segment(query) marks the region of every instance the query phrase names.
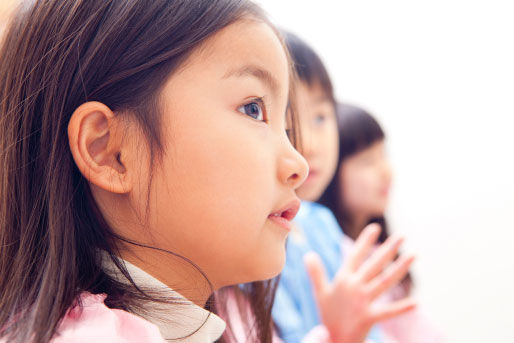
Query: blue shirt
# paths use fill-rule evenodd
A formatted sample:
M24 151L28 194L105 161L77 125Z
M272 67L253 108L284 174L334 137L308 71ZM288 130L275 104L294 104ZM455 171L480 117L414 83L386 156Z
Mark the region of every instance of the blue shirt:
M295 220L295 228L289 237L286 246L286 261L277 291L272 313L274 320L278 327L280 336L286 343L300 343L306 334L316 326L321 324L316 302L308 274L303 262L304 255L310 251L316 252L322 260L326 270L328 278L332 280L342 264L342 255L341 244L343 233L334 216L329 209L316 203L303 201ZM377 343L381 342L381 331L377 328L373 328L368 335L368 339Z

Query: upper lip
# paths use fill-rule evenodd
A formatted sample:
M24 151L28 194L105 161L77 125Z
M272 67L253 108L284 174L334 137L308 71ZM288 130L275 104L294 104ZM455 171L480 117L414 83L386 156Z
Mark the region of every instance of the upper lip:
M279 216L284 218L289 221L292 221L295 217L299 210L301 204L299 199L295 198L286 205L279 210L271 213L270 216Z

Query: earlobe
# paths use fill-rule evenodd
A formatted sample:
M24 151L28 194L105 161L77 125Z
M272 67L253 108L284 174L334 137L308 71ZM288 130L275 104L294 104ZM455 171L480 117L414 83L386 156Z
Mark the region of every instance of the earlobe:
M103 189L113 193L128 193L132 187L129 173L123 162L123 157L127 152L122 144L123 129L114 113L104 104L97 102L87 102L78 107L72 115L68 127L68 137L70 149L76 164L83 176L91 183Z

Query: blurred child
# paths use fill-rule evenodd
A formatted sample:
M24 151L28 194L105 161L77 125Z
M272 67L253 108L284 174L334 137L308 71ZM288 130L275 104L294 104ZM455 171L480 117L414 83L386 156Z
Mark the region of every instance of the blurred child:
M318 202L329 208L335 216L339 225L345 234L353 240L357 239L367 225L374 223L379 224L382 229L378 239L379 244L386 242L389 236L388 227L384 214L388 205L392 176L392 172L386 150L384 131L376 120L366 111L358 107L346 104L337 104L337 121L339 136L339 149L335 174ZM402 316L381 322L380 327L389 338L401 343L412 342L442 342L444 337L419 308ZM381 300L386 303L392 301L402 299L411 295L413 284L410 273L407 273L398 285L386 293ZM352 243L347 241L342 250L348 254L352 249Z
M286 33L286 43L294 61L299 80L296 84L297 109L302 135L302 153L309 163L310 171L305 182L296 192L304 201L287 244L286 265L282 273L273 312L280 336L287 343L319 340L319 332L325 330L327 340L334 342L363 342L366 338L373 342L383 342L384 336L376 324L381 321L411 310L416 305L409 298L383 303L375 301L388 289L404 278L414 256L403 256L393 261L402 242L401 237L392 237L375 250L374 245L380 232L380 227L371 226L362 234L351 253L346 256L343 264L342 242L345 238L335 218L327 208L312 202L318 200L333 177L338 165L339 139L335 103L331 81L321 61L314 51L297 37ZM317 256L309 253L316 252Z

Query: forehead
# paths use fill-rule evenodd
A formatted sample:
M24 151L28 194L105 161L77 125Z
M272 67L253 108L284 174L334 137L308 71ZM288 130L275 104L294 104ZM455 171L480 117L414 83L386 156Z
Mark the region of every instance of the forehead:
M275 32L267 23L251 18L244 18L224 28L210 38L198 49L192 55L186 66L201 62L204 68L209 68L217 71L220 78L226 77L228 73L238 70L253 69L261 69L274 77L280 92L288 93L289 81L289 62L283 45Z
M316 82L312 84L308 84L301 80L296 81L296 87L297 91L303 95L309 103L316 104L323 104L327 103L333 105L329 95L319 82Z
M335 105L320 84L314 83L313 85L309 85L305 82L301 81L297 81L295 85L296 91L296 102L300 119L304 118L307 119L318 115L320 110L325 114L329 114L335 116L336 111L335 109Z

